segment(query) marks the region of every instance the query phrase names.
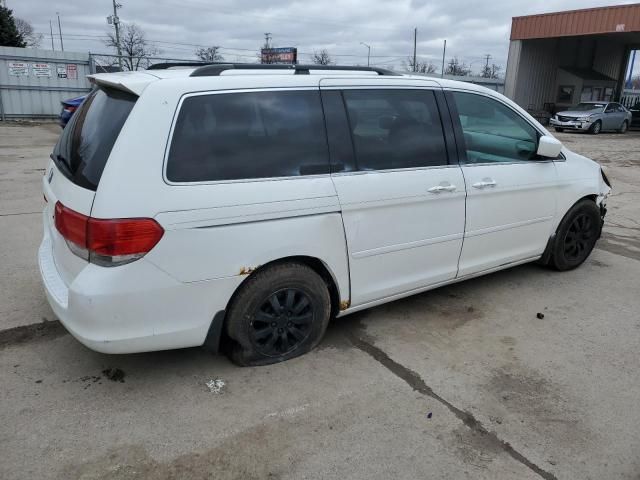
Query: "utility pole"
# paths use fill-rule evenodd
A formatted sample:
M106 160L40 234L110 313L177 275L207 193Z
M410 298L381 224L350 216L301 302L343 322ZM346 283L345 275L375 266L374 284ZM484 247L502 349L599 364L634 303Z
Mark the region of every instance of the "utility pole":
M269 32L265 32L265 43L263 48L261 51L260 59L260 63L266 64L270 64L274 63L274 55L268 50L271 48L271 44L272 34ZM266 49L266 54L265 52Z
M112 0L113 8L113 14L114 15L107 17L107 22L114 25L115 32L116 46L118 58L118 64L121 72L123 70L122 55L119 27L119 18L117 14L117 9L123 6L115 1L117 0Z
M369 68L370 64L370 55L371 49L370 45L367 44L363 42L360 42L360 44L366 46L368 50L367 59L367 65Z
M417 62L416 64L417 58L416 52L417 42L417 28L418 27L414 28L414 40L413 59L413 72L417 72Z
M489 68L489 60L493 57L489 54L484 55L484 56L486 60L485 68L482 76L490 77L491 75Z
M60 17L58 12L56 12L59 30L59 34L61 46L61 50L64 51L63 38L61 28L61 24Z
M52 26L52 22L51 20L49 21L50 25L50 31L51 41L52 51L55 51L54 43L54 39Z
M446 44L446 38L444 41L443 53L442 60L442 64L441 77L444 77L445 65Z

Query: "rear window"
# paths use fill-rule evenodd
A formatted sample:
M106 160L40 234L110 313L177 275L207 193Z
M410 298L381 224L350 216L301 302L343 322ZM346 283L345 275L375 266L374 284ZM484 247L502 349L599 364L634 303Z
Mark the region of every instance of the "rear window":
M323 115L318 91L275 91L200 95L187 97L183 102L177 119L167 162L166 177L170 182L193 182L282 177L329 173L329 157Z
M443 131L434 93L427 90L344 90L344 96L359 170L378 170L427 167L447 165L448 160Z
M64 130L52 154L53 159L65 176L79 186L96 191L108 157L119 134L126 120L138 97L115 89L98 89L91 92L80 107L74 114Z

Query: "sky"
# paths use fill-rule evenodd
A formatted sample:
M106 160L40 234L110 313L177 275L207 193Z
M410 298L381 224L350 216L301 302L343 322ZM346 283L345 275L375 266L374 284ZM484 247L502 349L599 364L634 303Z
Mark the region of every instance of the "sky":
M485 55L491 55L490 62L505 68L512 17L532 14L627 3L634 1L552 0L533 2L526 0L494 0L481 2L468 0L370 0L312 1L272 0L268 2L253 0L238 0L231 2L208 0L119 0L123 7L117 11L122 23L135 23L144 30L149 41L162 52L158 56L190 60L198 46L219 45L226 61L257 61L257 52L264 42L265 31L271 33L273 47L298 47L299 63L309 63L314 52L326 49L337 64L366 65L368 48L361 43L371 46L371 65L401 69L413 52L413 29L417 27L417 55L422 61L435 63L439 70L442 59L443 41L447 40L446 60L456 57L477 73L485 63ZM56 12L60 15L65 50L112 53L103 40L111 28L105 18L112 13L112 0L6 0L7 7L14 10L14 15L29 21L37 32L45 34L40 48L52 48L48 21L53 20L55 50L60 48Z

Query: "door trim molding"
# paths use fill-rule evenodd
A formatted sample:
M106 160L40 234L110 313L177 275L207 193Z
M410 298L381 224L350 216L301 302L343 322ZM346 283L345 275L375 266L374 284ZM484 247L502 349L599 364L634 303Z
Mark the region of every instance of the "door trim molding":
M520 227L534 224L541 223L552 220L555 217L552 215L518 222L486 228L467 232L465 232L465 238L469 237L473 237L505 230L512 229Z
M395 252L402 250L406 250L434 244L442 243L463 238L463 233L453 234L427 239L381 247L351 253L352 258L361 258Z

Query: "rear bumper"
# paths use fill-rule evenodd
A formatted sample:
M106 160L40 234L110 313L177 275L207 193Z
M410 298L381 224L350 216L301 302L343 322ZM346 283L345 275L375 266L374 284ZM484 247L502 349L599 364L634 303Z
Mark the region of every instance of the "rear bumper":
M55 314L68 331L79 341L92 350L104 353L129 353L199 346L203 344L216 313L225 309L231 295L242 281L242 277L233 277L217 280L189 283L179 282L144 259L119 267L107 268L89 264L78 274L70 285L65 284L56 267L50 237L45 233L38 256L40 270L47 298Z
M589 121L561 121L556 119L552 117L550 120L550 124L555 127L558 128L570 129L577 130L581 130L585 131L589 129L593 123Z

